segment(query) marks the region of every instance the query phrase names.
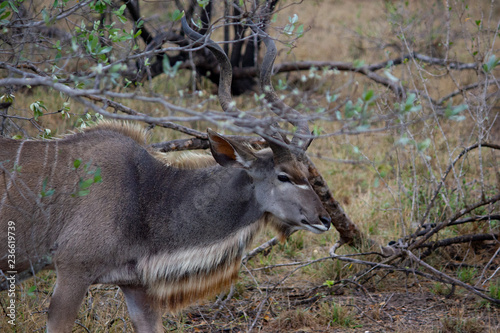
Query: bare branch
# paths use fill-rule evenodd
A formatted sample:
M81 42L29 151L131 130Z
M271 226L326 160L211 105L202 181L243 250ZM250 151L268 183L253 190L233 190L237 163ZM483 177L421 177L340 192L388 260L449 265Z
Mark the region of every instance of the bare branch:
M416 248L429 248L421 257L425 257L429 255L435 249L439 247L450 246L448 245L463 243L476 242L490 240L498 240L498 234L469 234L441 240L433 242L422 244Z
M75 5L72 7L53 18L48 18L48 21L52 22L53 21L57 21L65 18L76 12L77 10L86 6L93 1L91 0L85 0L87 1L80 2ZM6 25L11 29L23 29L37 27L46 25L45 19L41 21L39 21L27 24L12 24Z
M488 199L486 199L474 204L462 209L458 212L453 215L452 217L441 223L427 233L420 239L411 244L408 248L410 251L421 246L426 241L433 235L447 226L451 223L457 220L462 216L478 208L489 204L494 203L500 200L500 193Z
M481 147L485 147L497 150L500 150L500 145L488 143L479 143L470 146L464 149L453 161L447 168L442 177L440 182L437 187L431 200L427 207L427 208L423 215L418 224L423 225L430 211L433 206L436 199L448 175L456 163L466 154L470 151Z
M242 259L242 263L244 264L257 255L262 252L273 247L274 245L278 244L279 240L275 237L262 244L256 248L247 253Z
M151 147L162 152L164 152L190 150L209 149L209 144L208 139L199 138L181 139L152 144ZM259 137L251 136L234 136L228 135L228 137L234 140L244 142L251 145L254 149L259 149L263 148L266 144L265 140Z
M469 285L459 280L455 279L444 273L436 269L423 261L416 256L410 251L404 251L409 257L409 258L441 278L453 284L458 285L487 300L491 302L496 304L500 304L500 299L493 298L487 295L482 292L477 288Z

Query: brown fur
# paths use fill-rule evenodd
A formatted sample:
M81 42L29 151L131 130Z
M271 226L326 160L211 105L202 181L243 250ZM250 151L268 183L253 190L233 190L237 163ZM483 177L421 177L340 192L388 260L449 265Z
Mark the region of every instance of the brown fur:
M152 155L166 165L181 169L198 169L213 166L217 164L215 160L211 155L200 153L196 153L188 151L183 152L168 152L170 153L153 152Z
M191 275L180 280L166 283L160 280L150 286L150 290L164 308L168 309L169 313L175 313L196 302L213 296L224 290L227 290L236 279L237 281L241 260L238 256L234 261L222 267L218 267L209 274Z
M109 130L120 133L126 136L131 138L142 146L146 146L150 138L148 131L136 123L125 122L112 120L101 120L96 126L88 127L82 130L82 132L103 131Z
M202 153L196 153L189 151L164 153L150 150L151 155L166 165L181 169L198 169L216 165L217 164L213 157L210 155ZM83 132L100 131L110 130L124 135L131 138L142 146L146 146L150 139L150 135L147 130L137 124L127 122L123 122L111 120L102 120L95 126L89 127L84 129Z

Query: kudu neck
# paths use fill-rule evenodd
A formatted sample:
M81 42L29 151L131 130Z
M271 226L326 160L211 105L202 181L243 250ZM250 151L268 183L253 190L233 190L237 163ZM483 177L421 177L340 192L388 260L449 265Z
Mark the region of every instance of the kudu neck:
M142 186L149 194L142 196L146 198L150 198L157 201L149 206L147 217L149 223L155 225L154 232L160 232L171 240L173 246L181 247L186 246L204 246L223 240L257 222L264 214L256 199L254 185L252 180L245 170L236 168L226 168L218 165L207 168L188 170L161 165L157 166L158 170L145 179Z

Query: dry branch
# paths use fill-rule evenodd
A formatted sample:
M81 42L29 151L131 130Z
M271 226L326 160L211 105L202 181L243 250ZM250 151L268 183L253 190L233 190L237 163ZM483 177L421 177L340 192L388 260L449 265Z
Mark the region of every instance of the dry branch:
M208 139L198 138L191 138L187 139L182 139L167 141L159 143L152 144L151 148L155 149L161 152L166 152L175 151L209 149L209 144ZM250 144L254 149L261 149L267 145L265 141L262 138L254 136L244 136L226 135L232 139Z
M467 234L469 235L464 235L446 239L441 240L433 242L422 244L416 248L429 248L422 254L421 258L424 258L431 254L433 250L437 248L451 245L455 244L476 242L490 240L499 240L499 234Z
M322 202L332 219L332 223L340 235L340 244L350 244L356 247L361 247L363 240L367 239L347 215L337 200L335 200L325 180L311 160L307 156L304 162L308 165L309 171L309 181L320 198Z
M256 248L247 253L242 259L242 263L244 264L254 257L258 254L267 250L268 249L272 248L274 245L278 244L279 240L275 237L262 244Z
M489 296L485 294L478 288L469 285L459 280L455 279L440 271L431 266L420 259L416 256L410 251L405 250L405 252L412 261L414 261L425 268L430 271L437 276L445 280L454 285L458 285L491 302L496 304L500 304L500 299L496 299Z
M413 53L379 63L369 65L357 66L351 62L325 61L313 61L291 62L285 62L275 65L273 70L275 74L288 72L309 70L313 68L324 69L332 69L340 71L345 71L362 74L377 83L389 88L398 96L404 93L404 88L397 82L393 81L388 78L376 73L376 71L386 68L403 64L406 60L415 59L430 64L443 67L454 70L474 70L480 68L481 63L464 63L453 61L448 61L444 59L432 57L418 53ZM235 79L239 79L247 77L257 77L259 69L255 67L240 68L236 67L233 74ZM476 83L463 88L454 94L441 99L438 104L441 104L448 99L465 90L469 90L477 87Z
M485 199L472 205L467 206L467 207L462 209L456 213L450 218L445 221L440 223L436 227L431 229L421 238L409 245L408 248L410 251L420 247L433 235L444 228L457 220L462 216L469 213L474 210L480 207L494 203L500 200L500 193L499 193L489 199Z

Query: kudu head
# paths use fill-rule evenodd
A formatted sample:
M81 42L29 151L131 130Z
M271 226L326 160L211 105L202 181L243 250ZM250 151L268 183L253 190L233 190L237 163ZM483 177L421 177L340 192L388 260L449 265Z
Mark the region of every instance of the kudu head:
M209 138L212 154L217 162L224 167L241 168L246 172L251 180L256 198L264 212L275 218L271 220L272 226L276 228L283 239L295 231L303 229L316 233L320 233L329 230L331 221L319 198L309 183L307 169L290 151L287 147L272 144L270 149L255 151L237 141L229 139L209 130Z
M271 84L271 74L276 54L276 48L269 36L254 26L252 28L263 40L267 49L261 68L260 86L275 113L291 122L298 129L289 144L284 135L279 134L277 124L273 125L267 130L258 133L267 141L270 149L255 151L237 141L219 135L212 131L208 131L211 151L217 162L224 167L235 167L245 169L252 180L256 197L266 213L275 219L270 219L272 226L278 230L281 240L297 230L308 230L314 233L321 233L330 229L331 220L321 201L308 180L308 169L304 161L305 150L311 142L307 123L296 110L284 104L276 94ZM188 26L185 17L182 22L184 32L193 40L205 44L216 58L220 65L219 100L224 111L233 113L239 117L234 123L240 126L244 126L253 117L247 116L240 117L243 113L236 108L231 95L232 68L229 59L223 50L211 40L195 32Z

